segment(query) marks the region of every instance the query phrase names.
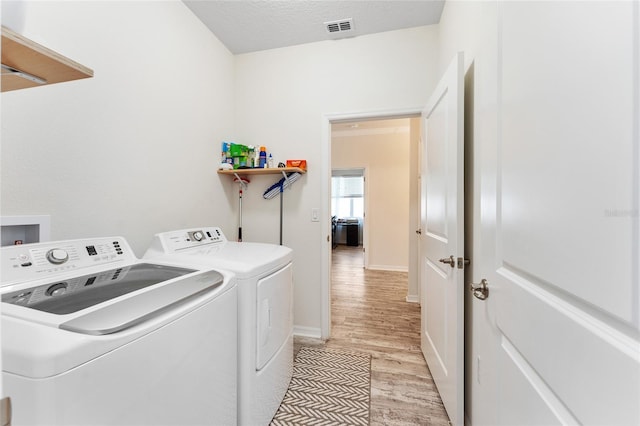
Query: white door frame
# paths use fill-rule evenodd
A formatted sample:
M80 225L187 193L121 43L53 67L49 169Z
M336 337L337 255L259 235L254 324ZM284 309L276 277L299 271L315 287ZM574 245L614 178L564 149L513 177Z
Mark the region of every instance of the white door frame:
M417 116L421 114L423 107L411 107L410 108L373 111L365 111L346 113L327 113L322 115L322 139L320 168L321 172L321 193L325 195L322 200L321 213L322 217L330 218L331 212L331 126L333 122L352 120L370 120ZM325 220L321 222L322 235L326 235L327 242L321 255L321 287L320 291L321 319L321 338L325 340L331 337L331 299L330 295L331 287L330 277L331 261L331 225L329 220Z

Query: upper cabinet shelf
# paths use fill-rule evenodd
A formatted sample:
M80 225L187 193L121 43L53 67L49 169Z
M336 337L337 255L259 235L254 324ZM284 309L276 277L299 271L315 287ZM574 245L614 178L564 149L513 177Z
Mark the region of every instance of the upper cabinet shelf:
M218 170L218 174L236 175L253 175L272 174L276 174L296 172L303 174L306 173L303 169L296 167L285 167L283 168L253 168L245 169L223 170Z
M1 60L2 65L1 88L2 92L15 90L93 77L93 70L71 60L22 36L3 26L2 31Z

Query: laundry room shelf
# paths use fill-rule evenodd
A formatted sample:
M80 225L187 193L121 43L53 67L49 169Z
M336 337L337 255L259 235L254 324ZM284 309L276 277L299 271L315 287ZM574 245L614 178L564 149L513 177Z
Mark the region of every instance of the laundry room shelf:
M233 176L240 185L239 194L239 222L238 241L242 241L242 191L247 188L249 180L248 175L273 175L278 174L282 176L278 182L267 190L268 193L275 187L279 185L280 191L280 245L282 245L283 237L282 238L283 218L283 190L294 182L298 178L307 171L298 167L279 167L277 168L262 168L246 169L224 170L218 170L218 174Z
M2 25L1 60L2 65L1 90L3 92L93 77L93 70L73 61L58 53L32 41Z
M307 172L301 168L295 167L285 167L283 168L261 168L245 169L223 170L218 170L218 174L225 175L232 175L230 176L240 175L244 176L251 175L276 174L288 173L297 172L303 174Z

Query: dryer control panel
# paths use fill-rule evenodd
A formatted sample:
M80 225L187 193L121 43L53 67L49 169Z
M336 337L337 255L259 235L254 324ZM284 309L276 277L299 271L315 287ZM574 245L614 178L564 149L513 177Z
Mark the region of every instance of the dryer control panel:
M109 237L107 238L100 238L37 243L2 247L0 251L2 274L2 286L43 278L70 271L83 269L111 263L130 262L137 260L129 245L123 237Z
M222 244L228 241L220 228L216 227L205 227L201 228L187 229L156 234L151 245L147 251L147 254L151 253L156 254L168 254L180 252L182 250L203 246Z

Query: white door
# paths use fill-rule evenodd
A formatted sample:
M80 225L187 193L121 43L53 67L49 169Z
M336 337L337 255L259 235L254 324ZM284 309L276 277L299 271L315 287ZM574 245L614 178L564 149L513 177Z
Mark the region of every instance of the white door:
M640 337L639 236L640 158L639 135L640 47L638 2L501 2L500 7L498 135L495 151L495 187L482 193L483 212L494 212L483 218L482 225L496 240L483 240L483 249L494 253L493 264L485 265L492 303L496 304L497 410L499 424L559 424L640 425Z
M421 297L421 348L451 421L455 425L463 425L464 419L464 263L460 269L457 261L464 256L464 201L463 187L464 183L463 104L464 61L462 53L458 53L442 78L423 113L423 147L421 203L420 273Z

